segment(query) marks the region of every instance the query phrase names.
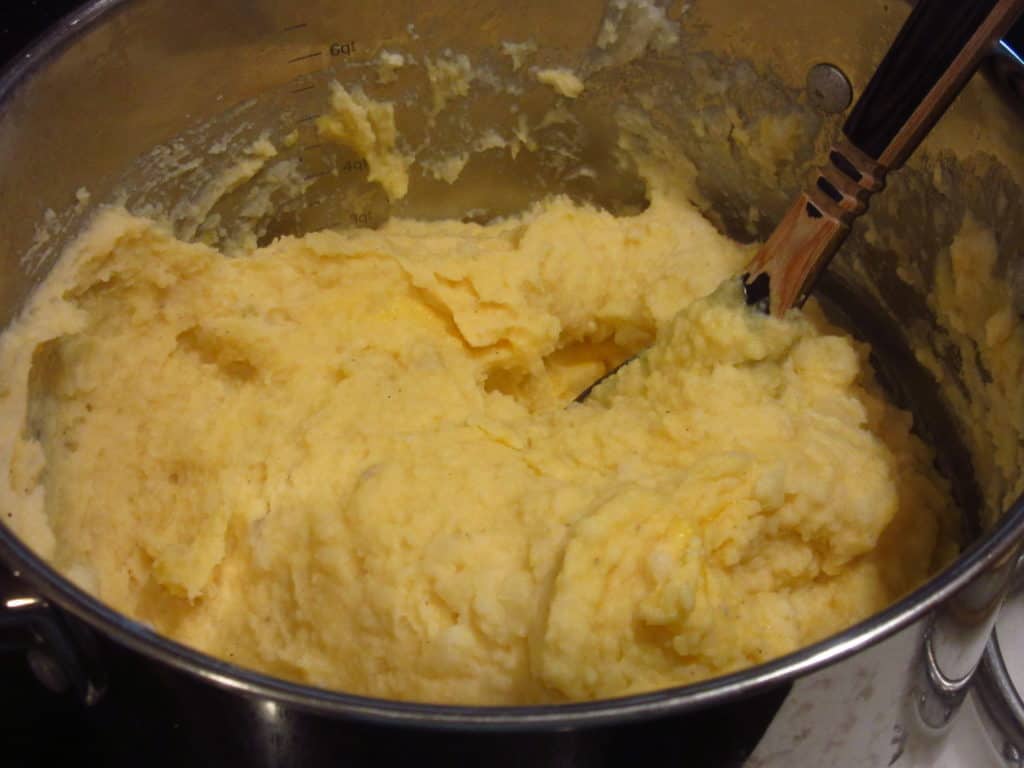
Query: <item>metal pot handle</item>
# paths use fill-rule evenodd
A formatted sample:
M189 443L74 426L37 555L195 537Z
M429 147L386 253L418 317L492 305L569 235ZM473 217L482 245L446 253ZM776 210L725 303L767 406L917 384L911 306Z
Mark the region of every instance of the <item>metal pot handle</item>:
M96 641L90 630L67 616L40 596L22 579L17 571L11 572L0 564L0 651L24 651L30 668L37 679L47 688L57 693L71 691L86 705L96 704L106 691L106 673L100 661Z
M918 674L919 678L913 690L917 713L923 726L934 732L943 732L950 727L962 703L972 688L1002 605L1017 574L1018 552L1014 551L998 559L938 607L930 620L923 639Z
M977 674L974 687L984 711L982 719L988 729L1008 768L1021 768L1024 764L1024 698L1010 677L1001 652L997 626L987 646ZM1024 599L1024 553L1017 560L1015 581L1009 598Z

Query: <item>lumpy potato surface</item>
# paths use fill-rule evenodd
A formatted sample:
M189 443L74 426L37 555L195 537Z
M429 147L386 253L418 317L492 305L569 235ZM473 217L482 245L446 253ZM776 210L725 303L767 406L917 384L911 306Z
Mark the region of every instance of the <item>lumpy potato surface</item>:
M512 219L487 224L393 221L378 231L320 232L228 257L205 245L181 242L151 221L107 209L70 249L2 341L3 507L14 530L78 583L121 611L210 654L287 678L379 697L436 702L516 704L610 697L699 680L780 656L865 618L920 583L953 551L953 508L927 448L911 432L911 416L887 403L873 381L865 348L808 311L773 320L745 308L735 279L752 253L721 235L686 201L655 194L647 211L623 218L555 197ZM614 365L643 351L581 405L573 397Z

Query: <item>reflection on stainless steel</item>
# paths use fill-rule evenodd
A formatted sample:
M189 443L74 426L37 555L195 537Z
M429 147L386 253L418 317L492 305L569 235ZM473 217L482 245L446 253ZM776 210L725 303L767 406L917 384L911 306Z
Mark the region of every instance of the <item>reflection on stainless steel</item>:
M1024 696L1018 687L1019 681L1014 681L1005 661L1004 648L1012 648L1012 642L1019 646L1021 637L1004 633L997 623L985 652L977 677L975 687L983 706L982 720L1009 768L1021 768L1024 764ZM1024 597L1024 556L1017 561L1015 581L1008 610L1019 606Z
M95 651L92 630L85 626L69 622L62 612L38 597L25 595L30 590L21 578L6 573L0 567L0 600L3 606L0 610L0 649L24 649L32 673L47 689L60 693L72 688L81 701L88 705L97 703L105 691L105 673Z
M980 468L997 443L966 443L967 425L944 406L946 394L971 391L947 335L951 320L927 301L939 254L945 253L966 212L1000 233L999 279L1024 288L1018 243L1024 240L1024 201L1019 180L997 158L926 154L890 179L890 189L869 214L872 236L853 239L838 259L824 294L874 343L892 389L915 410L915 423L936 446L967 515L965 556L922 589L855 628L782 659L707 683L618 700L559 707L492 709L402 704L313 689L232 666L176 644L100 604L57 574L0 525L0 556L30 579L34 589L0 592L0 634L36 613L47 650L85 700L96 700L109 658L89 644L90 632L103 633L105 653L129 653L134 676L147 669L155 686L176 685L210 701L211 730L242 712L266 734L289 731L349 750L390 749L399 725L418 735L444 731L445 744L470 743L484 731L535 735L540 743L586 754L591 738L612 740L631 723L655 724L671 714L688 723L713 706L718 713L798 677L821 690L823 723L815 734L801 737L805 713L782 710L766 741L776 746L760 765L794 765L815 744L834 766L865 764L857 743L870 745L871 762L879 765L923 749L951 717L976 665L1024 528L1024 503L993 508ZM128 202L166 204L197 194L202 184L189 174L159 176L159 152L180 151L180 162L222 163L204 152L210 142L234 126L240 144L266 131L276 141L317 115L328 78L360 79L377 50L398 40L417 56L451 47L489 64L498 42L531 38L570 66L591 63L606 4L601 0L564 4L437 1L429 6L254 0L242 13L228 0L102 0L92 3L0 79L0 259L0 323L10 320L90 210L73 210L76 189L87 185L94 204L109 200L119 184L137 190ZM651 102L655 127L691 155L711 218L745 241L764 235L808 172L815 144L828 142L834 121L808 102L803 76L813 64L835 60L857 90L863 73L834 48L840 30L793 39L796 79L767 76L775 62L752 50L739 59L690 39L680 51L595 71L585 97L574 103L583 155L594 163L595 177L572 178L536 152L472 166L455 187L418 178L400 213L425 216L458 215L478 206L497 216L550 192L563 191L613 209L643 204L643 191L631 170L612 163L617 109ZM310 200L280 201L283 214L268 224L267 235L338 225L379 223L392 212L385 198L359 174L321 173L345 161L345 153L306 152ZM755 164L718 124L756 131L763 115L790 115L804 154L785 155L776 168ZM892 34L898 21L875 4L842 1L835 16ZM496 105L468 100L451 113L452 125L508 120ZM942 392L907 350L904 329L945 366ZM45 209L61 213L46 248L25 259ZM845 669L857 683L848 690L831 686ZM713 6L721 0L697 0L682 18ZM888 237L915 246L904 253L887 246ZM220 212L229 218L240 202L228 200ZM410 118L410 143L422 127ZM282 763L291 742L278 741ZM507 754L510 741L490 736ZM24 604L36 591L46 599Z
M996 78L1000 81L1006 92L1024 104L1024 22L1019 21L1010 31L995 47L992 58L991 66Z
M1011 679L1003 659L998 630L993 636L987 649L978 676L976 688L990 723L990 732L1009 766L1016 768L1024 764L1024 700Z
M295 734L293 727L284 708L273 700L259 700L254 702L255 716L252 724L254 740L260 744L260 750L269 765L281 764L287 760L292 750L292 744Z
M262 719L268 723L275 724L279 722L283 716L282 708L275 702L271 700L265 700L258 703L258 710Z
M52 654L39 648L30 648L26 654L27 661L34 676L47 689L56 693L64 693L71 687L71 683L61 665Z
M5 601L5 607L9 609L17 609L37 606L41 601L35 597L17 597L15 598L10 598Z
M919 716L929 728L946 729L970 689L973 674L981 661L1001 604L1009 588L1014 571L1016 554L1001 560L960 591L938 609L926 634L920 662L923 666L922 680L916 692Z

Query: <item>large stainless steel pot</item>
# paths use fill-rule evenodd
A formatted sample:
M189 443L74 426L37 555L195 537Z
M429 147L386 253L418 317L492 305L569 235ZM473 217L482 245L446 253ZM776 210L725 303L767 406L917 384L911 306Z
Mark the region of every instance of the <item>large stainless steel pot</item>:
M119 731L128 759L279 765L437 759L520 764L601 764L635 758L695 765L887 765L934 750L964 697L1012 571L1024 530L1021 467L995 455L1021 456L1021 383L1010 370L977 371L951 334L957 323L928 299L937 264L967 212L997 233L1001 253L990 279L1013 286L1017 320L1024 305L1024 138L1011 96L977 79L915 161L894 177L861 236L850 241L821 290L835 310L875 344L883 374L937 448L966 514L963 554L951 567L889 609L835 637L765 665L696 685L617 700L567 706L493 709L403 704L308 688L232 666L158 636L73 587L0 524L0 555L13 574L0 583L0 633L23 632L38 674L53 686L72 685L94 715L95 727ZM902 4L848 0L830 3L699 0L667 7L681 31L678 43L629 61L611 61L594 45L606 15L629 15L630 1L579 0L570 4L390 0L372 4L317 0L95 0L54 29L0 78L0 323L11 319L95 204L115 199L169 214L185 237L203 232L203 222L177 202L200 198L231 152L205 152L219 138L236 149L264 131L278 140L297 130L296 162L306 182L297 198L274 198L274 213L257 223L265 237L328 225L372 225L391 211L385 199L343 152L303 147L304 128L323 105L325 80L365 81L370 61L383 46L431 55L448 48L494 62L501 41L536 40L539 59L591 72L587 97L574 105L581 128L570 135L549 135L549 145L571 141L599 173L580 177L541 150L515 161L473 164L455 186L415 176L410 197L394 210L413 215L499 214L556 189L627 209L643 192L629 172L610 162L616 108L639 104L693 166L710 215L738 237L764 236L840 119L804 88L810 67L830 61L859 89L907 11ZM735 130L755 133L766 114L787 114L806 151L752 156L735 142ZM460 122L481 126L508 119L495 105L471 99L446 116L450 130L433 136L439 152L458 145ZM245 187L204 212L218 214L230 243L233 222L246 211ZM141 717L162 719L160 755L138 755ZM423 129L414 97L399 118L414 143ZM107 708L106 687L135 694L129 710ZM1008 410L979 429L977 414L995 403ZM941 385L918 363L912 349L943 370ZM546 108L539 93L522 94L523 111ZM1019 77L1011 58L998 64L1003 78ZM85 185L91 204L75 199Z

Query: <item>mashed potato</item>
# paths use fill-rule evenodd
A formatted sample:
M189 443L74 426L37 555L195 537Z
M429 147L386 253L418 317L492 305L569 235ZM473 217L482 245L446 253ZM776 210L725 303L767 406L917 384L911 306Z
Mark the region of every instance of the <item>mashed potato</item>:
M723 237L684 201L657 194L643 214L621 218L556 197L515 218L491 224L393 221L378 231L324 232L277 241L237 259L175 238L152 222L107 209L65 255L20 320L2 337L4 509L16 531L66 573L114 607L210 654L291 679L382 697L437 702L516 704L609 697L698 680L777 657L867 617L922 581L953 549L952 503L927 448L910 433L911 417L885 402L873 383L864 348L806 312L775 320L747 310L734 281L751 252ZM648 348L580 406L572 398L610 367Z

